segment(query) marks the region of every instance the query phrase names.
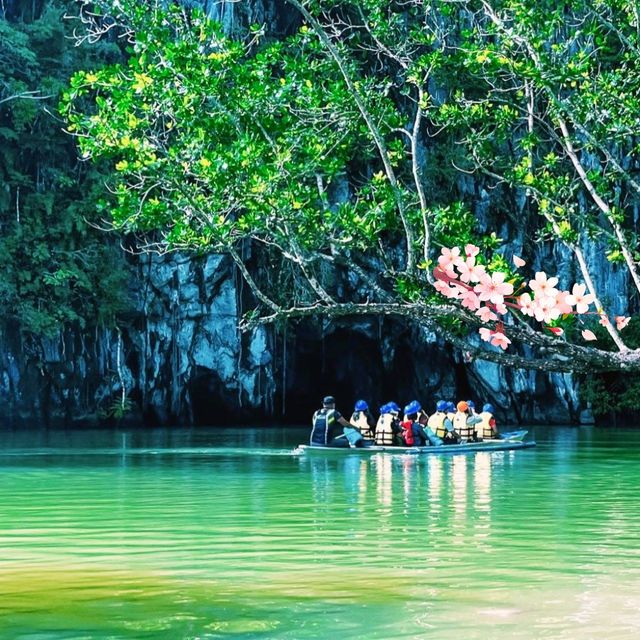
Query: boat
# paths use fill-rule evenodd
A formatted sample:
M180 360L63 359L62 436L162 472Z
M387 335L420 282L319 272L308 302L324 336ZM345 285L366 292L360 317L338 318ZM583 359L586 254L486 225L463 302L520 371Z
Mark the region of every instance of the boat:
M477 452L489 452L522 449L536 447L536 442L531 440L525 442L524 438L529 431L522 430L502 434L501 439L489 440L478 442L464 442L457 444L415 447L417 446L384 446L372 444L368 444L363 447L336 447L302 444L297 447L295 451L302 454L326 454L331 453L339 454L352 453L366 455L381 453L400 455L418 455L451 454Z

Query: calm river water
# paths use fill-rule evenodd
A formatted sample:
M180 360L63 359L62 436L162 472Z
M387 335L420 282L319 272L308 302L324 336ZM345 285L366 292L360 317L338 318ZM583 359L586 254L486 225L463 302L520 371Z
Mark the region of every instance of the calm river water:
M614 639L640 638L640 431L589 429L537 429L535 449L443 457L385 456L306 457L293 454L293 446L307 437L307 429L213 430L165 430L132 432L62 432L0 435L0 640L212 639L378 639L414 638L495 640L505 638ZM248 452L240 448L245 442L257 448Z

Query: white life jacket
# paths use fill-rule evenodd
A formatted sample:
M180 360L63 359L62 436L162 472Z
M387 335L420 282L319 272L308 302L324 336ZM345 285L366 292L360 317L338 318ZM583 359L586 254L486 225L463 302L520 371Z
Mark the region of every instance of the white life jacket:
M467 416L466 412L457 411L453 418L453 424L454 428L461 438L469 440L473 435L474 431L472 427L467 424Z
M357 427L362 435L366 439L374 439L374 434L372 429L368 422L368 417L365 411L357 411L353 413L350 421L353 425Z
M444 438L447 431L444 423L445 423L446 414L443 412L437 412L430 416L427 422L427 426L440 438Z
M378 445L390 446L394 445L393 419L393 415L387 413L380 416L377 423L375 433L375 444Z
M491 426L491 421L493 418L493 414L489 412L483 412L478 415L481 419L481 422L476 425L476 430L477 436L483 439L491 439L496 438L497 434L497 430Z

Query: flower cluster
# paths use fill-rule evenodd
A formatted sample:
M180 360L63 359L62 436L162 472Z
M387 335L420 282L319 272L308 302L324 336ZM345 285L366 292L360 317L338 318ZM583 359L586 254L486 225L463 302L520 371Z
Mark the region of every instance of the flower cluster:
M529 291L521 291L528 285L522 284L516 292L513 283L508 281L505 272L488 273L484 265L475 263L480 248L468 243L462 253L459 247L443 248L438 259L438 266L434 269L435 287L445 297L458 300L462 306L475 313L482 322L496 322L496 329L482 328L478 331L482 339L505 350L511 342L506 335L502 318L511 308L544 324L544 328L556 336L563 335L563 329L549 324L568 314L587 314L596 297L588 292L585 284L574 284L570 292L557 289L558 277L548 277L544 271L537 272L534 279L528 281ZM625 327L631 319L623 316L615 316L616 325L619 330ZM597 340L595 334L589 330L582 330L584 340ZM514 265L518 268L527 264L521 257L513 256ZM610 320L599 310L601 324L606 325Z

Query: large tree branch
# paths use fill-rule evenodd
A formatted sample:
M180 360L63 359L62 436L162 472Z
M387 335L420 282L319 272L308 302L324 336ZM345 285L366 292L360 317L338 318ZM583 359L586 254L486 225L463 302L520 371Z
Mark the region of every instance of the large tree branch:
M283 309L270 315L258 317L252 316L242 321L240 326L244 329L281 320L296 319L308 317L341 318L352 316L388 316L401 317L425 326L437 333L473 358L488 360L506 366L545 371L572 372L587 372L615 370L640 370L640 350L627 350L623 352L613 352L573 345L562 340L528 332L516 327L509 327L509 335L539 350L538 357L522 356L491 349L478 344L475 334L472 338L459 336L440 324L438 320L447 317L467 320L463 312L455 307L405 303L340 303L329 306L320 303Z

